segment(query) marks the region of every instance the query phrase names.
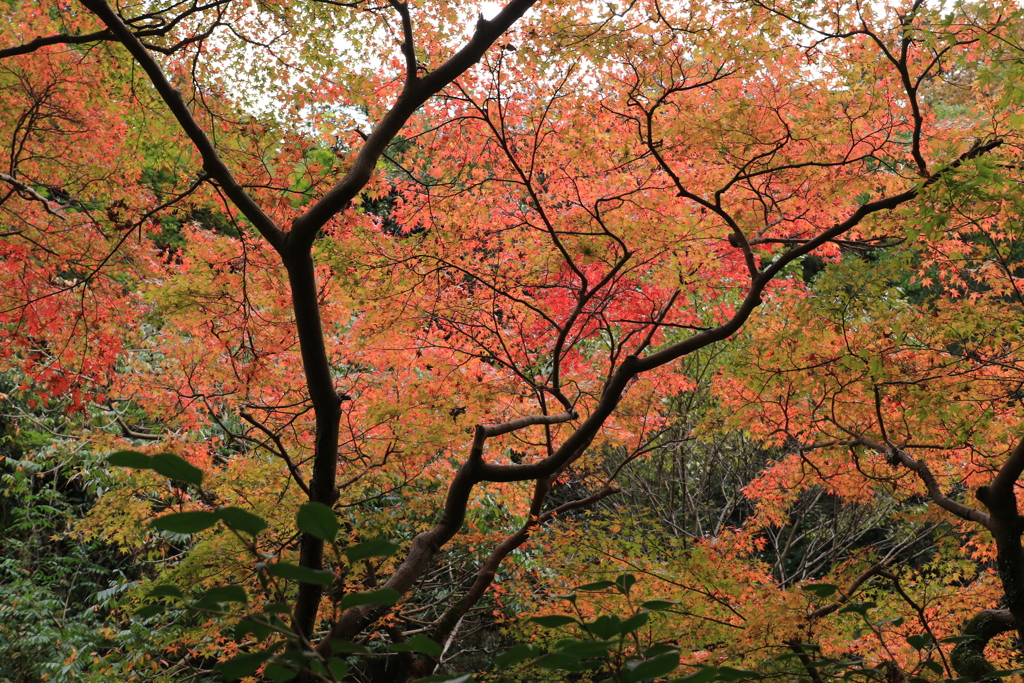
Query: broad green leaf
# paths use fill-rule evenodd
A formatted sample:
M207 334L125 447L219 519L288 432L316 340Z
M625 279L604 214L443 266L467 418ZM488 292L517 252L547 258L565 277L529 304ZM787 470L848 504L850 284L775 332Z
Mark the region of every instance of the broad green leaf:
M613 581L605 580L582 585L574 588L575 591L594 592L604 590L615 586L617 584Z
M638 662L630 662L622 672L623 677L626 683L635 683L668 675L678 667L680 658L678 652L672 652Z
M107 462L112 465L136 469L151 470L172 479L200 486L203 479L203 471L177 456L169 453L161 453L154 456L148 456L139 452L126 450L115 452L106 458Z
M166 597L183 598L184 596L178 588L174 586L165 584L156 586L147 593L147 597Z
M406 643L394 643L387 648L394 652L417 652L429 655L435 659L439 659L441 657L443 650L442 646L423 634L414 634Z
M140 608L135 611L135 615L144 618L151 617L165 612L169 609L168 605L161 603L155 603L153 604L147 605Z
M555 651L561 654L570 655L582 659L591 659L607 656L611 647L619 641L581 640L566 639L559 642L556 646Z
M708 683L714 680L718 677L718 667L710 666L700 666L697 670L690 674L675 680L679 683Z
M232 529L254 536L264 530L268 527L267 523L260 517L243 509L235 507L220 507L216 512L217 517L223 521Z
M578 657L557 652L555 653L550 653L541 657L535 662L535 666L542 668L551 670L582 671L597 668L603 665L602 661L592 660L582 660Z
M360 560L375 557L388 557L395 554L399 548L399 544L383 539L373 539L350 547L345 549L344 552L349 561L354 563Z
M571 624L577 623L576 619L567 615L549 615L545 616L530 617L529 621L537 624L545 628L555 628Z
M618 591L624 595L628 595L632 587L635 583L636 579L634 575L626 573L621 575L615 579L615 586Z
M329 506L317 502L304 503L299 509L296 518L297 527L302 531L328 542L333 542L337 534L339 526L336 516Z
M602 615L594 621L586 624L588 630L599 638L607 640L618 636L622 634L622 620L614 615Z
M823 598L829 597L838 591L838 587L832 584L824 583L820 583L816 584L809 584L802 586L802 590L812 593L818 597Z
M232 602L240 603L244 604L248 602L248 597L245 590L241 586L235 585L230 585L210 588L205 594L196 604L196 606L204 606Z
M453 676L446 674L440 674L418 679L417 679L411 683L471 683L475 680L473 674L464 674L453 677Z
M914 635L906 637L906 642L919 651L933 641L932 635L925 633Z
M286 683L293 680L299 671L300 668L291 663L278 661L274 661L267 665L262 676L269 679L275 683Z
M332 641L331 646L332 652L336 654L340 653L364 655L368 655L372 652L368 648L360 644L349 641Z
M137 469L152 469L150 456L134 451L126 450L116 452L110 455L106 459L110 465Z
M197 486L201 486L203 479L203 471L177 456L169 453L161 453L152 457L152 469L172 480L182 481Z
M152 520L151 526L163 530L183 534L194 534L214 526L218 522L218 517L215 513L204 511L190 511L192 512L174 513Z
M265 565L266 571L271 575L291 580L320 585L327 586L331 585L336 578L332 572L311 569L284 562Z
M257 653L249 653L237 655L223 662L218 663L214 668L219 674L229 681L246 677L252 674L265 662L273 656L273 650L265 650Z
M871 609L875 608L877 605L873 602L869 601L867 602L852 603L843 607L843 608L838 611L839 614L848 613L856 613L864 615Z
M262 608L264 612L275 614L292 615L292 608L290 605L283 603L271 603L266 605Z
M260 619L258 615L253 615L253 618L241 619L234 629L234 639L240 642L245 636L252 633L257 641L261 641L268 637L274 630Z
M328 667L331 673L337 681L342 681L349 673L349 667L345 659L333 658L328 661Z
M380 604L386 606L391 606L397 603L401 596L398 592L390 588L385 588L379 590L367 592L351 593L344 596L341 603L342 609L361 605L374 604Z
M500 668L507 668L539 656L539 650L536 646L527 644L518 644L507 651L496 656L494 662Z
M650 612L642 611L621 622L620 631L621 635L626 635L635 632L647 624L649 620Z
M641 608L652 611L659 611L666 610L679 605L680 603L675 601L661 600L652 600L641 603Z
M718 679L727 682L750 678L759 679L760 675L756 672L748 670L744 670L726 666L718 667Z

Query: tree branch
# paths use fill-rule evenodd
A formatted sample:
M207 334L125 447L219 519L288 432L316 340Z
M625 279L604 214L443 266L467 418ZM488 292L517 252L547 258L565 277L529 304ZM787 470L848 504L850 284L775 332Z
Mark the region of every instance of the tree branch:
M187 135L201 155L205 172L218 183L229 198L272 246L280 251L284 238L284 233L270 217L266 215L241 185L221 158L214 145L192 114L179 91L172 86L160 66L139 39L125 24L117 13L103 0L80 0L81 4L101 20L117 40L124 45L146 73L183 131Z

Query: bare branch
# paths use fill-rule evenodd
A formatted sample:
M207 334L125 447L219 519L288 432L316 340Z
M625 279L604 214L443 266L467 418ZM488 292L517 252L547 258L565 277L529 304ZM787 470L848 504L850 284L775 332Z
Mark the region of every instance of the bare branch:
M4 181L13 187L21 196L41 203L45 210L49 213L63 220L65 217L60 211L60 205L45 198L40 193L30 186L8 174L0 173L0 181ZM55 210L51 204L58 206Z

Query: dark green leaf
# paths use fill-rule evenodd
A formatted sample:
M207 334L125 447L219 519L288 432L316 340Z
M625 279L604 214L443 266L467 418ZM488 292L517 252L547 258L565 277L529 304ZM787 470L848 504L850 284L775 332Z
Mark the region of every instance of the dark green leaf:
M397 603L401 596L398 592L390 588L385 588L379 590L367 592L355 593L351 593L343 597L341 604L342 609L361 605L376 604L387 606L391 606Z
M824 583L819 583L815 584L810 584L802 586L802 590L812 593L820 598L827 598L834 594L838 591L838 587L832 584Z
M866 615L867 611L876 607L876 603L869 601L870 602L852 603L839 610L838 614L851 613L858 613L862 615Z
M1024 670L1017 668L1018 669L1003 670L999 670L992 673L991 676L998 677L1002 678L1003 677L1013 676L1021 674Z
M607 655L612 645L619 641L572 640L568 639L559 642L557 646L557 653L569 655L582 659L590 659L608 656Z
M168 607L165 603L155 603L140 608L135 611L135 615L142 618L146 618L158 615L167 611Z
M650 613L645 611L641 611L625 620L621 623L620 630L620 634L625 635L635 632L647 624L649 620Z
M449 674L439 674L423 678L417 679L411 683L472 683L474 680L473 674L464 674L453 677Z
M676 680L680 683L708 683L716 679L718 675L718 668L713 666L700 666L697 670L690 674Z
M165 584L157 586L150 590L146 597L153 597L151 598L162 597L166 597L183 598L184 596L178 588L174 586Z
M268 678L275 683L286 683L295 678L299 671L299 668L292 664L284 662L276 661L267 665L263 674L264 678Z
M332 652L339 653L365 655L371 654L371 651L366 647L360 644L347 641L332 641L331 646Z
M278 614L291 615L292 611L292 607L290 605L283 603L271 603L263 606L263 611L272 614Z
M672 652L638 662L630 662L622 673L626 683L637 683L644 680L666 676L677 668L679 664L679 652Z
M349 673L349 667L347 663L344 659L333 658L328 661L328 666L332 674L337 681L342 681Z
M550 670L581 671L600 667L603 663L593 660L583 661L578 657L573 656L560 653L551 653L538 659L534 664L538 667Z
M538 656L539 650L536 646L527 644L517 644L509 650L495 657L495 664L500 668L505 669Z
M196 605L201 606L232 602L235 602L244 604L248 602L248 597L245 590L240 586L233 585L210 588Z
M250 633L254 635L257 641L261 641L268 637L273 631L271 627L262 621L250 618L240 620L234 631L234 640L241 641L244 637Z
M405 643L397 643L390 645L388 649L394 652L417 652L429 655L435 659L439 659L441 657L443 650L442 646L423 634L415 634Z
M599 638L607 640L622 634L622 620L613 615L602 615L593 622L586 624L588 630Z
M631 574L626 573L621 575L615 579L615 586L618 591L624 595L628 595L632 587L636 581L635 577Z
M162 475L174 480L186 482L200 487L203 479L203 471L177 456L169 453L161 453L151 457L152 469Z
M267 660L273 655L273 650L260 651L262 652L242 654L238 655L218 664L213 668L218 672L227 680L235 680L249 676L253 673Z
M931 643L933 639L931 635L926 633L907 636L905 641L917 650L919 650Z
M718 679L726 682L739 680L747 678L760 678L759 674L753 671L738 669L726 666L718 667Z
M215 513L204 511L194 511L190 512L175 513L154 519L151 523L154 528L181 534L194 534L209 528L217 523L218 518Z
M108 463L114 466L126 467L136 469L152 469L150 456L134 451L127 450L115 452L106 458Z
M567 615L548 615L546 616L532 617L528 620L545 628L555 628L570 624L577 623L575 618Z
M215 514L222 520L232 529L254 536L268 527L267 523L260 517L243 509L235 507L220 507Z
M399 548L399 544L383 539L373 539L347 548L344 552L349 561L354 563L360 560L375 557L388 557L395 554Z
M658 611L665 610L678 605L679 603L675 601L661 600L650 600L641 604L641 607L647 610L654 611Z
M336 576L331 572L311 569L283 562L265 565L267 572L272 575L291 580L326 586L332 585Z
M575 588L576 591L591 592L601 591L616 585L614 581L605 580L582 585Z
M298 510L296 522L299 529L327 542L333 542L337 534L339 526L336 516L329 506L316 502L310 502L302 505Z

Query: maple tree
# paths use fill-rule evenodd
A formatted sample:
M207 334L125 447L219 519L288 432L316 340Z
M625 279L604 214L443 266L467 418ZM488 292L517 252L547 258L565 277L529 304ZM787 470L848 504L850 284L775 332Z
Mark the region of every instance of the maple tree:
M125 3L12 3L0 40L4 153L0 314L5 365L29 411L56 401L86 416L73 429L121 469L76 532L167 563L148 577L147 618L194 591L208 591L196 606L221 620L175 631L173 647L275 678L345 676L333 668L366 634L385 633L392 652L410 652L392 678L431 674L439 665L465 619L495 586L501 564L536 541L562 585L586 575L577 551L677 564L702 590L654 573L640 585L609 580L572 603L582 624L623 598L629 610L663 611L652 598L670 596L689 607L648 634L678 647L643 652L634 626L619 629L614 670L627 677L705 661L706 650L681 653L679 632L710 643L746 623L744 648L788 648L814 680L807 647L857 648L906 671L955 674L944 652L984 660L984 646L953 644L897 657L876 627L877 642L821 637L825 618L857 620L853 592L871 586L883 611L911 610L933 642L958 633L957 621L1000 599L992 581L968 590L913 597L889 561L932 533L924 526L867 568L844 564L846 549L789 574L779 535L806 491L853 509L889 495L894 518L913 494L991 532L996 547L969 526L957 526L979 561L995 557L1009 613L983 612L1000 630L1024 623L1015 484L1024 464L1016 415L1019 187L1019 13L1015 4L871 6L795 3L573 5L511 0L489 19L467 3ZM754 459L727 495L751 501L752 510L693 533L689 549L652 533L645 551L620 547L629 510L610 508L611 522L571 517L614 498L630 477L662 492L644 470L653 457L699 439L680 402L698 395L702 412L732 411L720 421L781 454ZM791 585L833 572L850 586L832 604L817 604ZM979 490L988 514L953 499L959 485ZM775 577L756 558L772 537L779 548ZM672 510L636 517L636 533L663 525ZM963 582L961 565L944 555L933 571ZM861 548L871 521L850 534L846 548ZM812 283L800 277L814 258L822 272ZM708 355L731 337L724 359Z

